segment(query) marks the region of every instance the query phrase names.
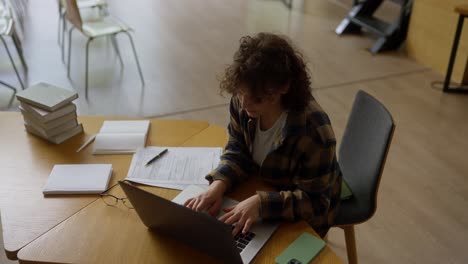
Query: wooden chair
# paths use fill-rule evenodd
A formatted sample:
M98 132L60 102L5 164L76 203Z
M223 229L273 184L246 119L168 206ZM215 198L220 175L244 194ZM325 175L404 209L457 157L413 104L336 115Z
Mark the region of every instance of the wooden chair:
M357 258L356 245L354 231L354 225L368 221L374 214L377 207L377 194L379 185L395 127L393 119L391 115L383 104L370 95L363 91L359 91L356 96L348 122L344 133L339 151L339 162L344 178L353 192L353 196L349 199L342 202L335 221L335 225L344 229L348 258L348 262L352 264L357 264Z

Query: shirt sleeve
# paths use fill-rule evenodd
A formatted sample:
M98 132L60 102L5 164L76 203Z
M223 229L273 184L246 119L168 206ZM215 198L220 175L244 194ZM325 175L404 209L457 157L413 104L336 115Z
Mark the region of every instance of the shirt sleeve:
M240 182L244 181L255 169L255 165L253 161L248 147L244 137L244 129L240 121L239 111L240 107L240 102L235 98L231 98L230 107L230 121L228 128L229 139L224 151L220 158L220 162L218 166L205 177L210 183L215 180L222 180L226 182L229 190Z
M261 201L260 216L264 219L283 219L290 220L303 219L313 225L320 226L327 222L328 212L330 205L332 190L338 179L339 170L336 159L335 148L336 142L322 143L318 143L309 138L304 142L299 142L300 145L306 146L301 159L299 167L293 178L294 187L290 190L278 192L269 192L257 191Z

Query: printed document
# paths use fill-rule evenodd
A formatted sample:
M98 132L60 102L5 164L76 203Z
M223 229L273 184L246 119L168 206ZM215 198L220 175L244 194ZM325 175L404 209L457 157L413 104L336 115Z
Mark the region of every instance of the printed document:
M182 190L190 185L208 185L208 181L204 178L210 171L217 167L222 153L222 148L196 147L148 147L144 148L139 148L134 155L126 179L132 181L149 185ZM165 149L169 149L166 153L148 165L145 164Z

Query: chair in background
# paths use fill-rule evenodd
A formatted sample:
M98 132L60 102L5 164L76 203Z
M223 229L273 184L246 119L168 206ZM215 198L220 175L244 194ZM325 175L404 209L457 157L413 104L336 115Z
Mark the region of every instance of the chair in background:
M66 0L57 0L58 6L59 19L58 24L58 32L57 34L59 47L60 45L62 49L62 60L64 63L64 46L66 27L67 29L65 16L66 14ZM101 15L107 15L107 0L78 0L77 5L79 9L98 8Z
M0 40L3 44L17 77L19 82L22 89L26 88L17 68L12 55L4 38L5 37L10 37L15 45L17 52L23 65L24 70L27 71L27 66L24 58L20 40L15 30L15 23L10 6L0 2L0 6L2 6L2 9L0 13ZM7 86L13 87L10 85L4 85Z
M86 50L85 81L85 98L88 99L88 81L89 47L91 42L96 38L110 36L114 47L122 67L123 65L120 53L115 36L120 33L124 33L128 36L130 41L143 88L145 84L142 72L132 37L128 31L132 30L121 22L110 16L101 17L95 20L83 22L77 4L76 0L66 0L66 17L73 26L69 31L68 64L67 75L70 80L71 54L71 47L72 49L71 41L72 33L74 28L78 29L80 32L88 38L86 46Z
M27 4L28 0L7 0L9 5L13 10L13 13L15 21L16 21L20 28L22 33L24 33L24 20L27 15Z
M7 106L6 108L9 109L7 108L11 107L11 105L15 97L17 90L16 92L16 88L0 80L0 86L3 86L7 88L12 90L13 92L12 96L11 96Z
M357 263L357 256L354 229L354 225L367 221L374 215L377 205L377 194L388 151L389 150L395 127L393 118L384 105L364 91L359 91L356 96L344 133L339 151L339 162L344 178L353 192L353 196L349 199L342 202L335 221L335 225L344 229L348 258L348 262L352 264Z
M22 33L24 37L24 21L26 14L27 0L7 0L5 6L7 6L9 11L8 16L12 18L14 22L14 27L11 33L11 38L15 46L25 71L29 70L24 57L22 42L20 37Z
M353 6L347 15L335 29L336 34L340 35L354 33L360 33L362 28L370 32L374 35L379 36L374 45L370 48L370 52L374 54L389 50L395 50L401 47L405 40L407 35L411 13L413 0L353 0ZM383 3L391 1L400 7L399 15L393 18L393 20L389 23L375 16L375 13Z

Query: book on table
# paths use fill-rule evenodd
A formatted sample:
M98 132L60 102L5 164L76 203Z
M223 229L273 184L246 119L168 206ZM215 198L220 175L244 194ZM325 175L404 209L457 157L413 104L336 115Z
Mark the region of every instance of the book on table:
M38 83L23 91L17 94L17 98L20 102L19 108L23 116L26 131L56 144L59 144L76 135L83 132L83 126L77 122L76 106L71 102L79 96L76 92L45 83Z
M49 84L41 82L34 85L20 92L16 96L19 102L23 102L47 111L54 111L70 103L74 100L78 98L78 94L76 92Z
M33 128L36 132L40 133L43 137L47 138L51 138L57 136L66 132L78 126L79 125L75 122L77 121L72 121L60 126L53 128L49 129L45 129L32 123L26 122L24 124L26 128Z
M145 146L146 144L147 137L150 124L149 120L130 120L128 121L104 121L104 122L99 132L96 136L93 148L93 154L125 154L134 153L137 149Z
M106 190L112 174L112 164L60 164L54 166L43 189L43 194L47 195L54 194L93 194L100 193Z
M54 111L48 111L34 106L24 102L20 102L20 109L22 110L23 114L26 113L37 120L38 122L45 123L59 118L63 116L68 115L72 113L76 113L76 106L72 103L67 104L60 108Z
M23 118L25 122L26 123L37 126L43 129L48 130L52 129L72 123L76 125L78 125L78 123L76 113L73 112L55 119L53 119L47 122L42 122L38 119L27 112L24 111L20 108Z
M34 127L26 125L25 123L26 131L30 133L46 140L52 143L58 144L62 143L68 139L83 132L83 129L82 124L80 124L71 129L64 132L55 136L50 137L43 134L39 131L37 131Z

